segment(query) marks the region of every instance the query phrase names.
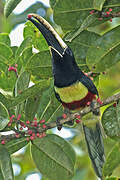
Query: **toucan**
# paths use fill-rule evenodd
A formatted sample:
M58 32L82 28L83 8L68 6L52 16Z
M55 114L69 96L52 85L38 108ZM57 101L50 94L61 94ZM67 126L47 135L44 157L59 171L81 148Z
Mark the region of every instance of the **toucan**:
M73 111L77 111L82 108L86 107L88 103L92 104L96 98L97 97L99 97L99 95L96 87L91 79L83 72L81 70L76 63L74 55L71 49L62 39L54 29L45 19L40 16L36 14L29 14L27 18L29 20L37 27L44 37L47 43L50 48L50 50L52 58L52 69L54 81L54 90L56 98L60 101L65 109L67 109L71 112ZM101 126L99 122L100 121L97 121L91 126L88 125L83 123L83 129L90 159L91 159L93 166L97 176L102 180L103 176L102 169L105 161L103 140Z

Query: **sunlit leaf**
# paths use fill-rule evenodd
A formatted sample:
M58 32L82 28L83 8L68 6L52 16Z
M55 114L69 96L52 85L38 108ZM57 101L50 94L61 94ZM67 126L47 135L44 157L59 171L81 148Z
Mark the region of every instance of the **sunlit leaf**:
M0 33L0 42L5 44L9 46L10 46L10 39L8 34L6 33Z
M36 139L33 143L31 147L32 156L35 163L40 172L44 175L53 180L57 180L55 179L61 180L61 179L65 180L69 180L72 178L74 171L75 158L75 154L70 144L66 141L60 137L56 135L49 135L42 139Z
M102 116L102 124L105 131L108 136L117 140L119 140L120 138L120 101L115 108L113 105L112 105L107 108L104 112Z
M0 102L0 130L4 129L8 123L9 121L9 116L8 111L4 105Z
M114 169L120 165L120 144L116 144L113 148L111 152L109 154L106 160L103 170L104 176L111 176L112 172L113 174Z
M0 165L2 173L3 176L5 180L14 180L14 177L12 167L11 159L9 154L6 148L2 146L0 146Z
M102 10L103 5L106 0L94 0L93 4L94 2L94 9L96 9L100 11Z
M4 7L4 14L7 18L15 8L20 2L22 0L7 0Z

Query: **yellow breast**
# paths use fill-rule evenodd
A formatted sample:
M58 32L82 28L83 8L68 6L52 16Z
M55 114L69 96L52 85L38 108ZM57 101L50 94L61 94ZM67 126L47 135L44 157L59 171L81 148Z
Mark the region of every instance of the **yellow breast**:
M61 100L66 103L70 103L74 101L78 101L82 99L87 95L88 91L88 89L80 82L78 82L68 87L60 88L55 87L56 94L57 93L58 93L60 97Z

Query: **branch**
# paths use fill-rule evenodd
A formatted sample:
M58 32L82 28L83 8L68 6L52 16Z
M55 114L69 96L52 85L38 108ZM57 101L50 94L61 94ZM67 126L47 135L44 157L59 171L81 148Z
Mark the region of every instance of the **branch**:
M96 103L93 109L94 110L104 106L110 104L114 102L117 102L120 98L120 93L116 94L112 96L111 96L104 100L102 104L100 104ZM33 128L33 132L36 132L41 134L46 132L48 129L52 129L52 128L56 127L56 122L50 122L52 123L48 123L44 124L46 125L46 128L39 127L35 127ZM8 141L15 139L16 137L16 132L11 133L13 134L6 135L2 135L2 132L0 135L0 140L1 140L5 139L3 140ZM76 113L74 113L69 115L64 119L65 118L61 118L60 123L60 124L64 125L63 124L71 120L74 120L76 116ZM91 112L91 108L89 107L87 107L82 110L78 112L77 111L77 115L81 115L79 116L82 117ZM20 132L19 130L19 136L16 138L26 137L24 136L29 137L28 132L29 130L24 131L26 132Z

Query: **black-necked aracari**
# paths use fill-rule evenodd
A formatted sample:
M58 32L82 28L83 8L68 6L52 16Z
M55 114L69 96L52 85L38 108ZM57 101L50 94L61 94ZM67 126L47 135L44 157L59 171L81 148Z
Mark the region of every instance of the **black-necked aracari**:
M52 58L52 68L54 80L54 87L56 98L62 103L63 107L69 109L70 111L74 111L85 107L88 103L89 102L93 102L98 94L98 92L96 88L91 79L82 72L78 66L75 60L74 55L71 49L66 44L49 23L43 18L35 14L29 14L28 16L28 20L30 20L39 30L42 34L46 40L49 47L50 47ZM83 128L90 158L91 160L97 176L102 179L102 168L105 160L104 155L104 148L101 129L99 122L97 122L91 127L92 126L83 125Z

